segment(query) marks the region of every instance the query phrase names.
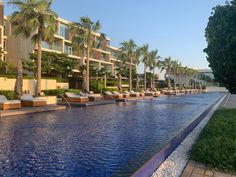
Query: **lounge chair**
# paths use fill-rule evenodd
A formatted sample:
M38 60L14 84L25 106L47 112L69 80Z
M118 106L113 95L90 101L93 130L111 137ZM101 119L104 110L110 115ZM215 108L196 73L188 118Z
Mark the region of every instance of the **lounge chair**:
M144 91L145 96L154 96L154 93L149 91L150 90L145 90L147 91Z
M0 95L0 109L5 110L13 109L17 109L21 108L21 102L18 100L7 100L7 99L4 95Z
M64 95L68 101L69 102L81 102L79 103L84 102L88 102L89 100L90 99L86 96L81 96L77 95L74 93L70 92L66 92Z
M144 97L145 95L145 93L143 92L136 92L141 96L139 97Z
M104 98L107 99L122 99L123 97L123 95L118 93L119 94L114 94L109 91L105 91L104 94Z
M157 97L162 94L161 93L160 91L154 91L153 93L155 94L152 96Z
M35 107L46 106L47 103L45 99L41 98L35 98L33 97L29 94L22 94L24 95L20 98L22 106Z
M121 98L129 98L130 97L130 93L126 94L128 93L120 93L116 91L114 91L111 93L118 95L118 94L124 96Z
M81 91L79 95L82 96L87 96L89 99L89 101L97 101L102 100L102 98L101 94L87 94L82 92Z
M121 94L123 94L123 98L129 98L130 96L130 92L126 91L125 91Z
M130 93L130 97L140 97L140 93L138 92L131 91Z

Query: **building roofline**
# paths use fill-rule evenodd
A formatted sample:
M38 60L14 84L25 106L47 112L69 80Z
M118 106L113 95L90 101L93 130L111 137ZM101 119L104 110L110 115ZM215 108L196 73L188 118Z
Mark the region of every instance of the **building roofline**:
M67 20L60 17L58 17L58 21L62 22L63 23L68 25L74 22ZM98 37L102 34L100 33L92 32L92 34L98 36ZM109 42L111 40L106 36L106 38Z

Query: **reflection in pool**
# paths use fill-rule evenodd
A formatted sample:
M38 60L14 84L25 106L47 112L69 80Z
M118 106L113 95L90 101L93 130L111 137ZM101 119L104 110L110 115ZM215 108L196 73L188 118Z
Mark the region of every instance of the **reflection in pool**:
M0 119L0 176L101 176L127 176L131 174L140 167L156 153L171 139L206 109L211 104L223 95L219 93L208 93L194 95L171 97L162 97L151 100L147 100L135 102L119 103L111 105L83 108L74 108L69 112L54 112Z

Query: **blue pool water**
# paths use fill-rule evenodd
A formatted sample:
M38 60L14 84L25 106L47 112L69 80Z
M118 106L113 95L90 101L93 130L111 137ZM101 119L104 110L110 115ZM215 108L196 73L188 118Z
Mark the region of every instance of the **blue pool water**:
M155 99L135 102L119 103L112 105L108 105L84 108L74 108L69 112L64 111L45 113L7 118L0 119L0 176L80 176L84 177L91 176L129 176L140 167L156 153L179 132L190 123L210 105L223 95L219 93L208 93L185 96L171 97L162 97Z

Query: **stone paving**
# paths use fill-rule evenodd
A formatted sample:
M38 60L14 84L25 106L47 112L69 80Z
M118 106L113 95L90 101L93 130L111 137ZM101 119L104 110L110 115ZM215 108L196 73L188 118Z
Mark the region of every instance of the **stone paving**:
M214 170L212 170L208 168L204 165L196 163L197 162L189 161L185 168L183 173L182 173L181 177L236 177L236 175L229 174L218 172Z
M236 109L236 95L234 94L228 94L222 102L222 105L221 103L220 108L232 109Z

